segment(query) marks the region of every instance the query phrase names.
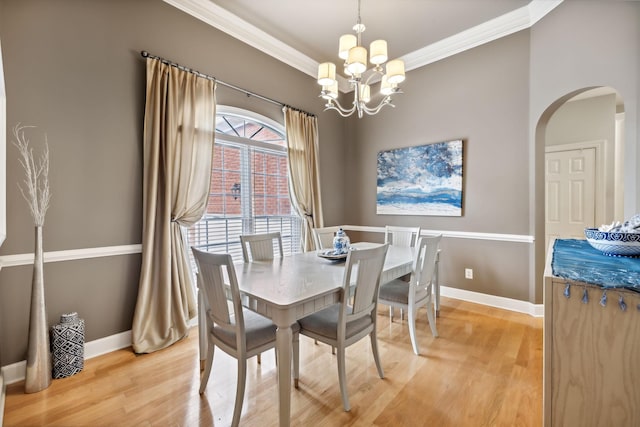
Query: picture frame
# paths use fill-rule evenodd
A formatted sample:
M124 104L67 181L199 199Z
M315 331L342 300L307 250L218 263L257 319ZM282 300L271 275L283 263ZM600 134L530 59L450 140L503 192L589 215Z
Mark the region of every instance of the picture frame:
M385 215L462 216L463 188L463 140L457 139L448 141L428 144L418 146L379 151L377 158L377 193L376 214Z

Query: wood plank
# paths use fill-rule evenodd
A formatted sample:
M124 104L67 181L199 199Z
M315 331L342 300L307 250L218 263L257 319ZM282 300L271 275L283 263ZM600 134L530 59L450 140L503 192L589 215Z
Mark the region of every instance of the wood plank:
M378 322L379 347L385 378L378 377L367 338L347 349L347 378L352 411L343 412L337 376L337 363L329 347L301 336L300 388L292 391L292 426L347 426L540 426L542 422L542 319L443 297L438 325L440 337L432 338L425 311L421 310L417 325L417 333L423 355L413 355L406 319L389 321L387 307L380 307ZM5 426L70 426L145 425L154 426L229 425L232 416L236 383L236 361L220 351L216 351L213 369L206 392L203 396L198 395L199 371L197 330L192 330L188 338L166 349L152 354L136 355L128 348L85 361L85 370L67 379L54 380L49 389L33 394L23 394L23 382L7 386ZM274 352L264 352L260 366L253 358L248 364L247 381L241 424L248 426L274 426L278 424L277 377Z

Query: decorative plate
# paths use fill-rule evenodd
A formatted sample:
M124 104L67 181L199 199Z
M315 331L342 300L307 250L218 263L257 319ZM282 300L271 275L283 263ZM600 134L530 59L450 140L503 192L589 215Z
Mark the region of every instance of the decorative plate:
M348 254L347 253L335 254L334 250L330 249L332 250L322 250L318 251L317 255L320 257L334 261L339 261L346 260Z
M604 254L611 256L619 256L636 257L640 256L640 233L610 232L599 231L597 228L585 228L585 234L586 238L590 245Z

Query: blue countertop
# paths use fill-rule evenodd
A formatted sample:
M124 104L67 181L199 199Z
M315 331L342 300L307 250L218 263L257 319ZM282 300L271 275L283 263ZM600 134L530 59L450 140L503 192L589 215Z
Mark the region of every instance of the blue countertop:
M626 288L640 293L640 258L606 256L594 248L585 240L571 239L557 239L554 244L552 263L552 274L561 278L598 285L604 288Z

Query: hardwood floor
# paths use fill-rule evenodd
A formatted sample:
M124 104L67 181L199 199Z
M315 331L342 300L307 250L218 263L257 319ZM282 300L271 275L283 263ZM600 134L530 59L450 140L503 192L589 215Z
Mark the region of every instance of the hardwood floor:
M386 307L379 307L378 338L385 379L378 378L371 352L369 340L365 339L347 349L347 379L352 410L343 412L337 376L337 362L328 347L301 336L300 388L292 391L292 426L540 426L542 422L542 319L443 297L437 325L440 337L433 339L426 320L426 313L422 312L417 326L422 355L417 357L412 352L406 320L390 322ZM8 385L3 426L225 426L230 424L235 394L236 360L217 350L206 394L198 395L199 371L197 331L193 330L188 338L162 351L145 355L135 355L129 348L87 360L83 372L68 378L55 380L47 390L33 394L24 394L23 383ZM248 364L247 384L241 426L274 426L278 425L275 358L274 351L263 353L261 366L254 357Z

